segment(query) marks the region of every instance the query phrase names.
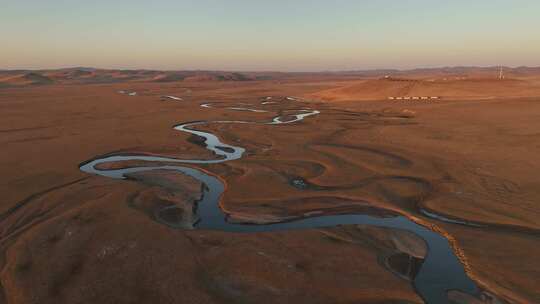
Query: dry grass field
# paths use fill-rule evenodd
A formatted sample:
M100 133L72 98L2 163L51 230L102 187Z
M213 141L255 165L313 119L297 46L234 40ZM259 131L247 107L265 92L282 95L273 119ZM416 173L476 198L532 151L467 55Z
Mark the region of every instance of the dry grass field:
M192 165L222 179L227 187L219 205L233 221L257 223L281 222L319 212L328 214L389 212L403 215L448 237L471 279L493 299L473 299L452 290L447 294L454 303L539 303L540 255L540 178L540 72L511 71L500 81L487 70L447 75L439 71L402 73L386 78L380 75L320 74L160 73L151 71L123 72L80 69L29 74L4 72L0 77L0 162L2 199L0 203L0 303L181 303L287 303L423 303L408 276L390 271L384 257L405 252L409 257L424 258L430 251L419 236L396 229L357 225L255 234L233 234L217 231L173 229L155 221L153 207L168 202L191 207L201 196L201 182L182 176L156 175L135 180L113 180L79 171L79 164L108 153L141 153L187 159L212 159L216 157L194 137L171 128L179 122L225 120L270 121L277 115L288 115L291 109L312 108L321 113L293 124L273 125L208 124L198 128L218 135L224 143L238 143L247 150L241 159L224 163ZM438 100L388 100L389 96L439 96ZM170 191L151 182L163 178L179 186ZM258 108L268 112L232 111L230 107ZM213 109L199 106L211 102ZM177 96L182 101L162 97ZM120 91L138 93L131 96Z

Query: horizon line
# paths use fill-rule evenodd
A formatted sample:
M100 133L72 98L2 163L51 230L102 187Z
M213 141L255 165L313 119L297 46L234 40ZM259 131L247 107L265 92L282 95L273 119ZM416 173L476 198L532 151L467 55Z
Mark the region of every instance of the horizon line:
M46 71L69 70L81 69L94 70L127 71L148 71L171 72L215 72L260 73L340 73L363 72L389 71L398 72L403 72L419 70L455 69L460 68L476 68L480 69L501 68L513 69L524 68L529 68L531 69L540 68L540 65L517 65L513 66L505 65L450 65L448 66L433 66L429 67L425 66L421 66L412 68L379 68L357 69L344 70L340 69L332 70L333 69L323 70L306 71L304 70L291 71L275 70L235 70L213 69L165 69L143 68L113 68L107 67L77 66L46 68L16 68L10 69L0 68L0 72L31 71Z

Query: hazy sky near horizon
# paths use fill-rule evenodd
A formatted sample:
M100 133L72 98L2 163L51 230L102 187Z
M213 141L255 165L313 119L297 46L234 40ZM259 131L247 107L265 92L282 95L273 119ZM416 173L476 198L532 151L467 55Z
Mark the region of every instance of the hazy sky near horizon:
M334 0L195 0L191 1L175 0L145 1L141 0L93 1L65 0L0 0L0 69L33 68L50 68L76 66L86 66L110 68L256 70L306 71L428 67L462 65L540 65L540 0L452 0L444 1L422 0Z

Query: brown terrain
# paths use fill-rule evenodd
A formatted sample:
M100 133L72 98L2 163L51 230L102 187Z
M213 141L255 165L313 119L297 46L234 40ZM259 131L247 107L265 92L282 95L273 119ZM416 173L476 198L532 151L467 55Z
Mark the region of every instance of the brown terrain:
M275 125L208 124L197 128L217 134L223 142L239 144L247 150L242 159L216 164L189 165L219 177L227 186L219 206L230 215L230 221L258 223L280 222L319 212L334 214L350 211L385 216L385 212L402 214L448 238L469 275L488 296L480 299L449 289L451 303L540 303L540 178L540 68L505 69L505 79L497 79L498 68L459 68L398 71L331 73L259 73L120 71L79 68L47 71L0 71L0 160L2 200L0 206L0 303L424 303L413 285L415 262L423 260L430 251L421 237L403 230L362 225L250 234L191 229L196 219L186 212L167 215L181 219L178 228L165 225L156 220L156 207L173 205L188 211L201 197L204 185L190 177L165 171L149 171L131 175L128 180L116 180L80 172L79 164L108 153L141 153L187 159L215 159L196 137L171 129L177 123L202 120L233 120L270 121L276 113L287 114L287 109L314 108L322 113L293 124ZM277 102L263 106L267 113L233 111L225 107L260 108L267 95ZM438 96L437 100L388 100L389 96ZM300 177L305 186L295 188L290 181ZM136 164L127 162L108 164L127 168ZM177 96L183 100L164 100L162 96ZM206 102L214 104L210 110L199 105ZM435 213L447 221L428 216ZM120 92L138 92L134 97Z

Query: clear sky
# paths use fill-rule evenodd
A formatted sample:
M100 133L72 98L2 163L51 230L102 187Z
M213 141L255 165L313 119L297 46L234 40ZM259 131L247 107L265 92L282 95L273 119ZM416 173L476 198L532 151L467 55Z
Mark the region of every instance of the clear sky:
M191 0L92 0L0 0L0 68L46 68L76 66L119 68L254 70L306 71L425 67L463 65L540 65L540 0Z

